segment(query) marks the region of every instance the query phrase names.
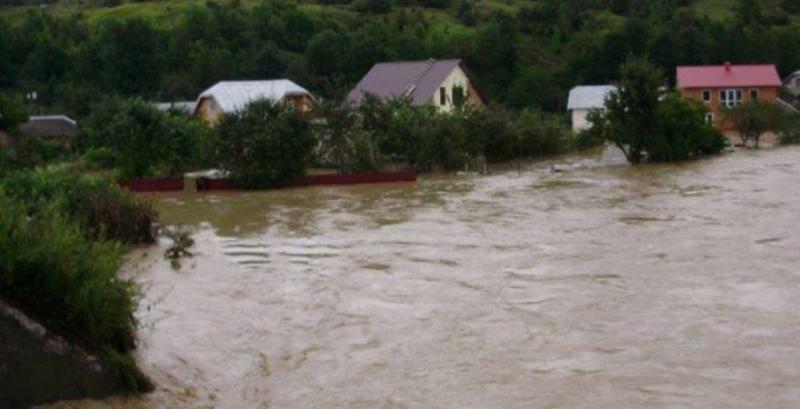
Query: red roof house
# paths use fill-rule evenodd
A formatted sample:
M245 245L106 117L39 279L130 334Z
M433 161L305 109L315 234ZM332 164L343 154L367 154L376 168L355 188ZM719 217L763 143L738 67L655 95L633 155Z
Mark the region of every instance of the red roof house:
M682 66L677 68L677 88L685 96L706 104L709 110L707 120L722 130L733 130L722 118L722 108L727 107L734 107L744 102L758 100L770 102L776 102L782 82L774 65L769 64L753 65L733 65L728 62L722 65L710 66Z

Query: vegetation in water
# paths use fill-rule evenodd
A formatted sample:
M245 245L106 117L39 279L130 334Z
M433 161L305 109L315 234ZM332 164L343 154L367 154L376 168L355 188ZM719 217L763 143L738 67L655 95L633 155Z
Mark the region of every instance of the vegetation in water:
M759 147L761 137L767 132L777 133L783 143L789 143L797 132L798 125L797 114L786 110L773 104L757 101L746 103L724 110L724 119L730 122L738 131L743 144L747 145L752 144L755 148Z
M164 228L161 233L172 242L165 252L165 258L169 259L172 268L178 271L181 267L181 259L194 256L188 249L194 245L194 240L191 236L191 232L187 228L179 226L170 226Z
M302 176L306 169L307 160L314 146L310 123L298 112L267 100L261 100L249 104L241 111L225 114L217 125L212 143L213 161L215 166L226 171L241 186L247 188L261 188L273 186Z
M680 160L699 155L718 153L724 148L724 137L704 121L705 108L696 103L676 95L666 95L661 87L664 81L663 74L647 60L632 58L620 69L620 79L617 83L618 89L610 93L606 100L606 111L592 111L587 119L592 125L591 131L600 139L610 141L620 149L630 163L640 163L646 158L653 161L669 161Z

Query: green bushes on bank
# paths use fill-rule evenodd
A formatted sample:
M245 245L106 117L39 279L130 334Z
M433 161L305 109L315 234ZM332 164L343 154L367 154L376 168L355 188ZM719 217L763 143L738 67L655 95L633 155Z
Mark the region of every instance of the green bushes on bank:
M51 330L78 344L101 359L123 385L133 392L151 391L153 385L138 369L127 353L135 347L135 291L131 282L118 278L117 273L122 261L122 247L117 242L89 239L79 224L72 221L56 203L39 208L34 215L30 215L30 206L24 199L11 196L0 187L0 298L19 308Z
M37 171L17 172L9 175L0 182L6 193L20 199L25 205L29 214L36 215L53 206L71 220L78 224L89 239L102 240L113 240L131 244L150 243L154 241L152 226L157 218L157 214L150 204L142 200L108 180L71 173L42 170Z

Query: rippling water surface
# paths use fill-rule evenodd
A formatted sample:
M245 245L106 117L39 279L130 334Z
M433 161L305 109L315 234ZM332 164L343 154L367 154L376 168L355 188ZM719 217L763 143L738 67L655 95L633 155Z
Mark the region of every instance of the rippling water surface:
M178 272L171 270L156 248L132 257L127 271L145 291L138 315L141 322L139 360L160 388L145 398L79 403L84 407L357 408L594 408L647 407L786 408L800 405L800 149L788 148L729 154L718 158L675 165L613 166L590 159L566 159L561 173L550 172L546 163L488 176L425 177L415 184L299 189L241 194L158 196L163 222L188 224L196 228L196 255Z

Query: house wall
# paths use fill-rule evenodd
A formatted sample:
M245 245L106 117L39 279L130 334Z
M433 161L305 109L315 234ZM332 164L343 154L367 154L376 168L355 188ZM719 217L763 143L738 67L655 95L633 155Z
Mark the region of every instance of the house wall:
M440 93L439 88L437 88L429 103L437 107L440 112L447 112L452 111L455 107L453 100L453 87L458 86L463 87L467 93L467 99L469 104L478 107L482 107L485 105L477 91L472 84L464 71L460 67L456 67L446 78L440 86L445 88L446 96L446 100L444 106L440 102Z
M571 114L572 124L572 128L574 132L577 132L591 128L590 124L587 120L589 110L585 109L573 109Z
M706 104L709 110L713 115L713 124L716 129L723 131L731 131L735 130L731 124L724 119L724 113L720 98L720 91L724 89L730 89L729 88L699 88L681 89L680 92L684 96ZM779 87L743 87L738 89L742 89L742 103L751 102L750 93L751 89L758 89L758 100L765 102L775 103L779 92ZM711 94L710 101L706 102L702 100L702 90L709 90Z
M196 115L200 117L205 120L208 124L214 125L218 123L224 113L221 107L216 102L212 97L207 97L202 99L198 104L196 111Z
M216 125L220 120L223 114L225 113L212 97L209 97L201 99L196 110L196 115L199 116L211 125ZM291 95L284 97L284 101L293 105L294 109L300 112L309 112L312 108L313 100L310 95Z
M785 87L795 96L800 96L800 75L793 75L786 79L785 83Z
M299 112L307 112L311 111L313 102L312 98L308 95L288 95L283 98L288 102L292 104L294 109Z

